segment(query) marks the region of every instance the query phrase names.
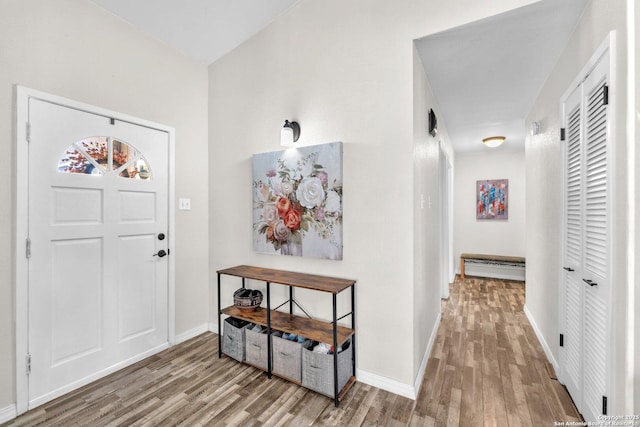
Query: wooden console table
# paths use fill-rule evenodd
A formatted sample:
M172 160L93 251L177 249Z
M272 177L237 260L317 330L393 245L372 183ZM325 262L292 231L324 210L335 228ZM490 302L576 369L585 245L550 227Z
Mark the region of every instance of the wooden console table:
M227 315L254 323L266 327L268 338L267 371L268 378L272 377L272 364L273 352L271 331L277 330L302 336L315 341L333 344L334 350L342 345L351 337L352 355L352 376L342 389L338 391L338 351L333 352L334 400L335 406L339 406L339 401L355 382L356 363L355 330L355 280L337 278L242 265L217 271L218 323L219 357L222 357L222 315ZM221 308L221 275L233 276L242 278L242 287L244 288L246 279L256 280L266 282L266 310L260 310L249 312L243 311L234 306ZM333 308L332 322L330 323L293 314L293 307L296 303L293 297L293 288L302 288L332 294ZM275 309L271 309L271 284L277 284L289 286L289 300ZM337 310L337 294L347 289L351 289L351 311L338 318ZM351 328L338 325L336 321L351 316ZM278 311L278 309L289 302L289 312Z

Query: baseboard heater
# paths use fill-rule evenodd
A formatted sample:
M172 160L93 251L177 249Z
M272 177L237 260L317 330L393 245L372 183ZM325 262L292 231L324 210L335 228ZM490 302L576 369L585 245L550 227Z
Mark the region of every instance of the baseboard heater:
M520 281L525 281L526 275L525 258L475 254L461 254L461 277L464 279L465 275L509 280Z

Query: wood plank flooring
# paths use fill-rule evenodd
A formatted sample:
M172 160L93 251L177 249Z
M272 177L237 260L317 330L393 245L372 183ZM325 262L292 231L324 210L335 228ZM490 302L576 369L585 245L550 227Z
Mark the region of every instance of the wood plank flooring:
M217 335L207 333L167 350L24 414L4 426L220 426L229 425L252 426L521 426L553 426L555 421L581 421L565 389L556 381L539 343L523 312L524 286L518 282L468 277L462 281L459 276L451 287L450 300L442 302L442 320L418 398L414 401L358 382L346 395L339 408L335 408L331 399L275 377L270 380L259 370L239 363L227 357L217 359Z

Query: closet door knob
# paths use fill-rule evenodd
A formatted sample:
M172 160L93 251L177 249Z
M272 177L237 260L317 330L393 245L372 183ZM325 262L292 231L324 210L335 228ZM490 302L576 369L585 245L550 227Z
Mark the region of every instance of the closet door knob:
M599 285L591 280L587 279L584 279L582 280L590 286L596 286Z
M563 267L563 269L569 272L573 272L574 270L573 268L567 267Z

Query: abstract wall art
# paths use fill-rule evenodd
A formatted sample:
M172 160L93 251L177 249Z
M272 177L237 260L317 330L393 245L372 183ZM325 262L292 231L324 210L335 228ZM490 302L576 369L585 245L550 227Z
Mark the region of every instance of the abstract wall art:
M476 218L479 220L504 220L508 219L508 179L500 179L496 180L478 180L476 184Z

